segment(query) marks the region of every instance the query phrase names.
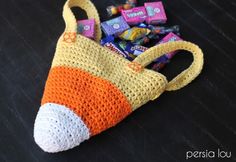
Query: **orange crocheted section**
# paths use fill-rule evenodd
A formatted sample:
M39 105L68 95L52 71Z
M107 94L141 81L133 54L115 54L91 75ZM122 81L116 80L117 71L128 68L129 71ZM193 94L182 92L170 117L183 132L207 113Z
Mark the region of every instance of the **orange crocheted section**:
M131 106L125 97L118 88L108 81L104 79L94 76L87 72L81 70L77 68L61 67L55 67L50 70L45 89L42 101L42 104L49 103L55 103L67 106L69 108L75 112L76 114L80 116L90 130L91 135L95 135L106 129L115 125L123 119L132 112Z

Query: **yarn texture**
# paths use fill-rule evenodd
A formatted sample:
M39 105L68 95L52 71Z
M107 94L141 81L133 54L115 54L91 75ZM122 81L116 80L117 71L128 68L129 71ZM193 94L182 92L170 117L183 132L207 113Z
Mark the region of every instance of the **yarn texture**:
M114 126L130 114L135 110L149 101L158 98L165 90L170 91L179 89L187 85L199 75L203 66L203 54L200 48L196 45L189 42L183 41L170 42L153 47L149 49L137 57L131 62L104 47L99 44L101 37L100 19L97 11L94 5L88 0L69 0L64 4L63 15L66 26L64 33L59 38L51 68L48 75L40 108L35 121L34 130L34 137L37 144L46 152L57 152L67 150L79 145L83 141L109 128ZM193 54L193 62L188 69L185 70L168 83L165 76L157 72L144 68L158 57L176 50L187 50ZM75 17L71 10L71 7L80 7L86 11L89 18L94 18L96 24L95 41L89 39L77 33L77 25Z

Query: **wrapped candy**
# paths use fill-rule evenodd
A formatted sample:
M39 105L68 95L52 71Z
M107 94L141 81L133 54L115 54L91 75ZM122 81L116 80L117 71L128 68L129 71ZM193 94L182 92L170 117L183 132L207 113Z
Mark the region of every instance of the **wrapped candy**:
M172 32L173 33L180 35L179 34L180 29L179 25L177 25L169 27L164 27L158 26L148 25L148 28L151 29L152 33L164 35Z
M137 25L137 27L142 28L148 28L148 24L147 26L145 23L141 23Z
M133 42L134 44L139 45L143 45L148 43L153 39L159 39L159 36L158 35L154 33L150 33L150 34L146 36L141 38L134 41Z
M165 27L149 25L148 26L144 24L140 24L139 27L147 28L151 29L151 33L148 33L150 34L137 40L132 43L139 45L143 45L150 42L150 40L155 39L159 39L159 35L164 35L170 33L174 33L178 35L179 35L179 26L177 25L170 27Z
M137 0L127 0L126 3L126 4L130 4L132 7L136 7L137 3Z
M128 24L126 22L122 16L115 18L101 23L101 27L106 36L114 35L116 36L123 32L124 31L130 28Z
M137 7L127 10L122 10L121 13L125 20L129 25L136 25L145 21L147 16L146 10L145 7Z
M158 71L164 67L176 53L176 51L174 51L169 53L168 53L164 55L159 58L158 58L154 61L155 63L152 67L153 70ZM169 34L162 39L162 40L157 43L157 45L160 44L168 42L182 40L182 39L173 33L169 33Z
M82 35L89 38L94 39L95 33L95 20L93 19L89 19L87 20L81 20L77 22L78 24L77 32Z
M119 55L129 60L133 60L133 58L131 57L120 48L114 41L114 37L113 36L109 36L101 40L101 45L109 49Z
M167 20L167 19L164 8L162 2L148 2L150 3L145 3L144 5L146 9L148 17L147 16L146 22L149 24L162 24L166 22Z
M143 46L137 45L132 44L131 42L121 41L118 43L121 48L128 53L133 55L136 56L137 56L147 50L148 48Z
M132 27L134 28L131 28L125 31L121 34L118 36L122 39L127 40L134 41L143 37L144 37L150 33L151 31L150 29L146 28Z
M137 3L137 0L127 0L125 4L120 4L108 6L106 9L108 13L109 16L117 15L117 14L121 13L121 10L126 10L136 7Z
M120 4L122 5L117 5L113 6L115 5L110 6L109 5L106 9L109 16L117 15L117 14L121 13L121 10L127 10L132 8L134 7L130 4Z
M157 43L157 45L163 43L169 42L182 40L180 37L173 33L169 33L169 34L162 39L162 40ZM176 51L172 51L174 52L171 52L167 54L166 54L169 59L171 59L176 53Z

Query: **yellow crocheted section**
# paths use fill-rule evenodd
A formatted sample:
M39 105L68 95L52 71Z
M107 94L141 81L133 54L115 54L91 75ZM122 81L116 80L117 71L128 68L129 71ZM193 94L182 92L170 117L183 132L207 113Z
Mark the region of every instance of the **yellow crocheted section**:
M153 98L160 95L165 89L167 84L166 78L162 74L155 72L151 70L143 69L142 71L138 72L129 67L131 62L123 58L109 50L101 46L93 41L82 36L78 36L76 42L71 44L62 42L63 41L59 40L58 44L52 65L52 67L62 66L71 67L75 67L81 69L90 73L98 77L108 80L118 87L124 95L125 95L132 106L133 111Z
M96 19L97 26L96 30L97 34L96 41L99 41L101 37L100 21L96 9L89 0L69 0L65 3L63 14L66 24L66 29L64 33L60 38L57 45L55 56L53 60L52 67L57 67L61 66L77 68L90 73L95 76L108 80L113 84L124 94L134 110L141 106L147 102L156 98L166 90L176 90L185 86L198 76L202 69L203 63L203 54L199 47L189 42L181 41L167 43L153 47L140 55L132 62L129 61L119 56L113 52L101 46L97 43L81 35L76 35L76 21L70 7L78 6L87 11L88 17L92 17ZM192 65L168 83L165 77L162 74L143 68L155 59L169 52L182 49L189 51L193 54L194 59Z

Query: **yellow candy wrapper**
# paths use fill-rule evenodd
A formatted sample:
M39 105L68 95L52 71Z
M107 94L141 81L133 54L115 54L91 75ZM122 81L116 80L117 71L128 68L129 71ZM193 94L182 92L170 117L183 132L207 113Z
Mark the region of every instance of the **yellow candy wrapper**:
M134 28L131 28L125 31L120 35L119 36L120 38L125 40L134 41L143 37L147 35L151 32L151 30L146 28L132 27Z

